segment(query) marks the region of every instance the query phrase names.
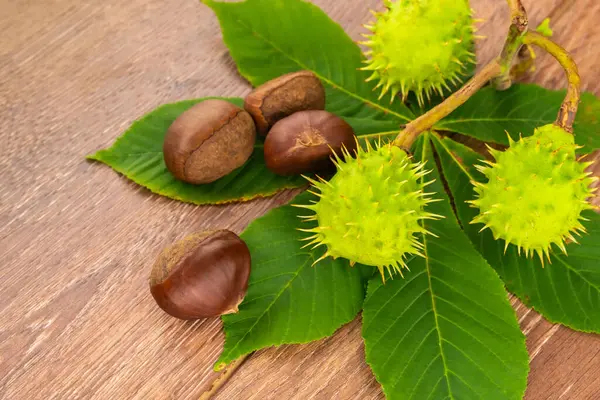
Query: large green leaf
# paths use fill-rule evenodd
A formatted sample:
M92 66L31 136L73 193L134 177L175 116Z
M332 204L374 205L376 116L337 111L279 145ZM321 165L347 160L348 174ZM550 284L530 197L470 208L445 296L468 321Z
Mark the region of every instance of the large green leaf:
M551 254L551 264L546 263L543 268L539 260L528 259L524 256L519 256L515 246L510 245L504 255L504 240L495 241L489 229L479 233L482 224L468 224L479 212L464 202L475 197L470 180L485 181L485 177L473 167L481 157L470 149L447 138L443 139L434 138L434 142L446 180L454 198L458 217L471 240L487 260L497 271L505 282L508 290L514 293L526 304L533 307L552 322L561 323L577 330L596 332L600 332L600 215L590 211L585 214L589 221L584 223L589 233L580 239L578 244L572 243L567 245L568 257L559 252Z
M436 125L436 129L455 132L470 136L486 142L491 142L508 145L506 130L516 140L520 134L527 136L531 135L536 127L553 122L556 118L559 107L564 98L565 91L556 91L545 89L539 86L530 84L515 84L507 91L498 91L490 86L479 91L464 104ZM574 130L577 143L585 147L584 151L589 152L600 147L600 99L589 93L583 93L579 110L574 126Z
M210 184L194 185L177 180L166 168L162 151L164 137L168 128L180 114L195 104L209 98L182 101L161 106L134 122L130 128L109 148L98 151L86 158L105 163L131 180L155 193L178 200L198 204L215 204L248 200L258 197L265 197L287 188L303 187L307 182L302 177L282 177L271 172L265 165L262 145L260 141L256 143L254 152L245 164L230 174ZM390 139L396 136L399 130L393 130L395 122L356 116L343 118L365 139L375 140L379 138ZM243 100L238 98L224 98L239 106L243 106Z
M276 175L267 169L264 161L262 145L257 143L255 150L248 161L241 167L230 174L210 184L194 185L177 180L166 168L162 151L164 137L168 128L181 113L204 99L195 99L164 105L156 109L135 122L111 147L97 152L87 158L105 163L128 178L155 193L175 199L196 204L223 203L240 200L244 200L271 195L282 189L300 187L307 183L300 177L284 177ZM238 98L224 98L239 106L243 106L243 100Z
M430 187L443 201L431 205L431 212L447 216L442 220L426 222L425 228L437 236L428 235L423 238L425 258L416 258L409 263L410 271L405 273L405 279L398 277L383 284L376 276L370 280L363 313L363 336L365 340L366 358L388 399L521 399L525 390L528 371L528 357L524 339L500 279L471 244L456 222L436 170L430 175L437 181ZM429 168L435 170L430 143L426 137L417 147L415 158L426 160Z
M364 275L366 267L350 267L346 260L328 258L312 265L324 252L301 248L306 242L300 240L307 236L296 229L300 226L310 228L309 223L301 222L298 216L301 210L288 204L272 210L265 216L252 222L241 236L251 250L252 266L248 291L238 313L222 316L226 338L224 349L216 365L217 370L243 355L262 348L284 344L309 342L331 335L341 326L355 318L361 308L364 297ZM316 197L306 192L294 198L294 204L307 204Z
M301 0L251 0L230 3L202 0L217 14L225 41L240 73L256 86L286 73L302 70L309 70L316 74L325 85L327 98L327 110L352 121L358 135L386 132L390 135L398 133L400 125L414 118L412 112L398 100L390 104L388 100L382 102L378 100L378 93L373 90L374 84L366 83L367 73L358 70L362 65L363 57L359 48L337 23L333 21L317 6Z

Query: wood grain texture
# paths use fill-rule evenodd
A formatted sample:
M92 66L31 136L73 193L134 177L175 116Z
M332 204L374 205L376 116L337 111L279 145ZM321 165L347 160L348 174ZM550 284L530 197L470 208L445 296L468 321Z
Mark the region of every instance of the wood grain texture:
M218 376L211 370L224 341L219 320L184 322L168 317L155 306L147 287L148 272L160 249L194 231L210 228L227 228L239 233L252 219L292 198L294 191L238 205L197 207L155 196L120 177L105 166L84 161L84 155L109 145L136 118L165 102L212 95L244 96L251 88L238 74L222 42L217 20L208 8L190 0L146 0L87 2L72 0L0 0L0 135L0 253L2 277L0 284L0 399L196 399ZM302 346L288 346L256 352L243 364L215 398L226 399L379 399L384 398L364 361L359 318L328 339ZM514 300L532 359L527 399L596 399L600 397L600 338L552 325ZM600 94L600 27L600 4L595 0L524 0L533 26L550 14L557 41L571 51L579 65L585 89ZM479 16L486 19L480 30L488 38L478 45L480 61L486 62L498 52L509 18L503 0L477 0L472 3ZM318 4L356 39L362 31L360 24L368 21L367 7L377 7L378 0L317 0ZM557 64L546 55L539 56L537 72L526 79L550 87L565 87L563 75Z

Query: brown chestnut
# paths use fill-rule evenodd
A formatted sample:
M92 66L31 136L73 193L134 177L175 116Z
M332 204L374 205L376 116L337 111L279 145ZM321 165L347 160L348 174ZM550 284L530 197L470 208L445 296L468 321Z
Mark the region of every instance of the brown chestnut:
M256 88L246 97L244 107L253 117L259 134L266 135L271 127L278 121L296 112L304 110L323 110L325 106L325 90L319 78L310 71L300 71L283 75L267 82Z
M339 117L326 111L316 110L297 112L277 122L268 134L264 144L264 156L267 167L273 172L280 175L294 175L306 173L332 171L334 166L331 159L334 151L338 156L342 156L342 146L353 156L357 145L353 129L349 124Z
M168 169L177 179L190 183L197 184L210 183L226 175L243 165L248 159L253 151L256 138L256 128L252 118L246 111L227 101L216 99L210 99L196 104L181 114L172 124L167 131L163 146L163 152L165 163Z
M219 230L198 233L190 235L163 250L153 266L149 281L151 293L159 307L172 316L185 320L212 317L237 312L238 306L246 295L251 266L251 257L248 247L238 235L228 230Z

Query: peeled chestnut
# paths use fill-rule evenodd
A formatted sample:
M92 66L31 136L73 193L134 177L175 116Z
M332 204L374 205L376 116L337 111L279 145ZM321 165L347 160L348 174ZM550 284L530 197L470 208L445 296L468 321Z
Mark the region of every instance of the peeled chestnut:
M246 97L244 107L253 117L259 134L266 135L271 127L278 121L296 112L304 110L323 110L325 106L325 89L317 76L309 71L300 71L283 75L267 82L255 89Z
M331 171L335 168L331 159L334 151L338 156L342 156L342 147L345 147L352 156L357 148L354 132L351 126L342 119L335 115L326 111L314 110L297 112L277 122L268 134L264 144L264 154L266 165L272 172L281 175L294 175L306 173Z
M226 175L243 165L253 152L256 136L256 128L252 118L246 111L227 101L215 99L210 99L197 104L181 114L172 124L167 131L163 146L163 152L165 163L169 171L179 180L195 184L210 183Z
M238 235L228 230L218 230L193 234L163 250L153 266L149 281L151 293L160 308L172 316L186 320L211 317L237 312L238 306L245 297L251 268L251 257L248 247Z

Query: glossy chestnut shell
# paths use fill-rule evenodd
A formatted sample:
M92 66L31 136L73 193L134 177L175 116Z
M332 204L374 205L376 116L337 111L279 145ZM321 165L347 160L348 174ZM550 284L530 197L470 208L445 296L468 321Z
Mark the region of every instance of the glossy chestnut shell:
M280 175L296 175L301 174L334 171L334 165L331 158L335 152L338 156L342 157L342 146L353 156L357 147L356 139L352 127L342 119L331 113L319 110L311 110L298 112L277 122L270 131L264 143L264 156L267 167L273 172Z
M163 250L153 266L149 281L151 293L159 307L172 316L186 320L210 317L236 312L246 293L251 267L251 255L245 242L234 233L227 230L218 230L193 234Z

